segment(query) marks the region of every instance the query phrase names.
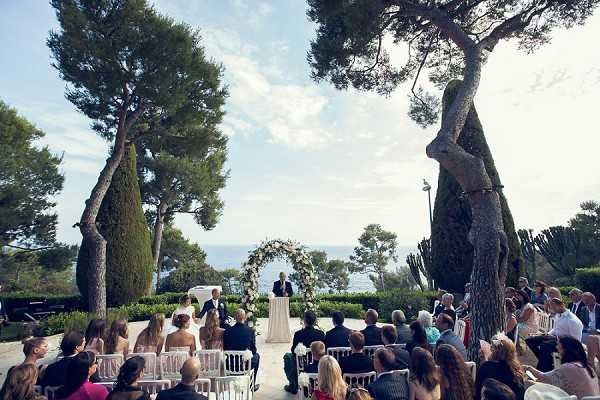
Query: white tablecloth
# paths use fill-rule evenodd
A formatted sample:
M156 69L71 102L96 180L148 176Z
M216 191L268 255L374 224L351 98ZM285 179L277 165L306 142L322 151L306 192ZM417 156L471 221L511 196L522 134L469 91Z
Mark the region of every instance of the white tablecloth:
M197 286L188 290L188 294L194 296L202 307L206 301L212 298L212 290L216 288L222 291L222 286ZM198 320L199 325L203 327L206 316L203 316L202 320Z
M266 342L271 343L287 343L291 342L292 337L290 329L289 318L289 297L276 297L269 300L269 324Z

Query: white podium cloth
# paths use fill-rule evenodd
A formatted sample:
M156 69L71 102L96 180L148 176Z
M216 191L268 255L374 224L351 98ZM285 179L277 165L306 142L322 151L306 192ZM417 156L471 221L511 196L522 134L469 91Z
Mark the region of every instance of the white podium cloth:
M269 321L268 332L266 340L267 343L287 343L291 342L292 337L290 329L289 318L289 297L276 297L269 300Z
M212 290L216 288L222 291L222 286L196 286L188 290L188 294L195 297L199 303L202 308L203 304L212 297ZM197 320L201 327L202 325L203 327L206 316L203 316L203 318Z

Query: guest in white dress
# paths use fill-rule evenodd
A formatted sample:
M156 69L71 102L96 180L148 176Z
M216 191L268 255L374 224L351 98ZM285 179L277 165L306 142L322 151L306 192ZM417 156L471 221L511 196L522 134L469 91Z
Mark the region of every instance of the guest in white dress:
M192 297L186 294L180 298L180 303L178 307L173 311L171 319L171 326L168 328L167 333L168 334L175 332L179 330L179 328L175 326L174 322L177 315L187 315L189 318L189 323L185 331L192 335L196 338L196 347L199 348L199 327L196 322L195 313L195 309L192 303Z

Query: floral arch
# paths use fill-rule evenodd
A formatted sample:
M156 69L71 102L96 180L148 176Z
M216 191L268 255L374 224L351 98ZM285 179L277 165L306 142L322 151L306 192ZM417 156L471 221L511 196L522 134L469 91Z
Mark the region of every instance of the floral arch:
M260 269L266 264L277 259L286 258L290 261L300 277L299 288L303 298L304 310L312 310L316 312L318 307L316 301L315 285L317 281L317 276L311 261L310 255L306 252L306 248L298 243L290 240L285 241L278 239L263 242L254 250L250 254L247 261L243 264L242 271L241 282L243 290L242 301L241 307L251 314L249 318L255 321L257 308L255 303L259 296L258 291L258 278Z

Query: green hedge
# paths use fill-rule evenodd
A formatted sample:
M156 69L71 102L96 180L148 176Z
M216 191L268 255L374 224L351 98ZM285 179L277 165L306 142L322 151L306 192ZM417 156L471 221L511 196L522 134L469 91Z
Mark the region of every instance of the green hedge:
M380 318L387 322L391 322L391 314L394 310L398 309L403 311L408 321L415 320L420 310L426 310L431 312L432 307L435 296L435 292L410 292L399 290L394 290L392 291L384 292L378 310Z
M584 291L592 292L597 298L600 294L600 266L594 266L596 267L576 269L575 277L579 288Z

